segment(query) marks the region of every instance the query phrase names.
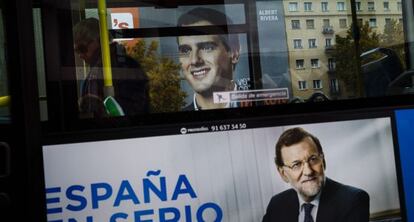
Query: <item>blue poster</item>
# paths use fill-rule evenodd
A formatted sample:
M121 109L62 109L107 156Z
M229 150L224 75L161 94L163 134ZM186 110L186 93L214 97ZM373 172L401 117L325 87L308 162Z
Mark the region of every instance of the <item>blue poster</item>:
M414 139L413 135L414 123L414 110L400 110L396 111L396 119L398 135L398 139L400 150L400 156L402 172L403 183L405 195L406 208L407 214L407 221L414 221L414 165L412 159L414 156Z

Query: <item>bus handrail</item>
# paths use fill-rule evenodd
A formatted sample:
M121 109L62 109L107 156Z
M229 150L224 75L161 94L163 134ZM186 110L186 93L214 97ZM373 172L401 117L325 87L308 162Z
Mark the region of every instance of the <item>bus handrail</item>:
M4 107L9 106L10 102L10 96L0 96L0 107Z

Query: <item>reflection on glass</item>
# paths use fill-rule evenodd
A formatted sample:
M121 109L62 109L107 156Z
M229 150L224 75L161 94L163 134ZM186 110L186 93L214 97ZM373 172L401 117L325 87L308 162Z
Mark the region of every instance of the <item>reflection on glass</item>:
M8 122L10 118L10 111L9 107L10 101L8 86L7 68L6 57L5 59L6 46L5 33L3 21L3 17L1 9L0 10L0 124L6 122Z
M365 96L381 96L395 93L388 87L393 85L393 81L404 72L406 65L406 60L404 52L404 34L402 17L401 4L401 0L389 0L384 2L366 1L361 1L361 5L366 5L366 10L361 10L357 11L357 16L360 33L359 50L361 54L361 73L363 85L363 89ZM351 42L343 39L343 44L348 44ZM342 64L338 63L338 69L343 69ZM351 79L348 79L348 85L350 85ZM340 75L344 76L344 72Z
M209 93L209 99L214 100L213 92L220 96L220 101L228 97L239 99L250 97L247 104L237 106L250 106L272 103L251 103L267 99L255 97L262 95L251 91L277 89L282 97L270 98L284 104L291 101L308 101L316 95L322 95L327 99L332 100L391 95L388 84L405 70L404 34L402 18L402 5L400 0L391 0L380 2L369 0L356 0L353 11L350 1L340 0L335 2L327 1L319 2L282 0L284 1L255 1L255 13L251 14L251 10L246 10L247 5L243 3L235 3L219 5L180 5L173 7L136 6L132 4L127 7L117 7L113 4L107 9L108 15L107 21L110 33L114 34L113 44L121 45L127 56L139 63L148 79L149 112L175 112L196 103L195 99L201 92L186 74L185 55L190 59L197 55L219 47L214 40L197 45L194 41L203 35L197 33L185 34L191 31L204 32L204 37L210 37L217 34L210 28L228 26L228 35L237 35L240 40L240 55L230 78L237 87L217 87ZM79 102L82 109L82 97L86 95L85 87L95 63L88 62L86 52L92 52L91 48L100 48L99 43L94 40L78 40L75 35L74 50L76 57ZM205 8L218 11L226 16L222 21L213 23L207 19L217 17L211 13L202 21L196 19L202 15L193 16L191 26L199 26L195 29L178 29L178 20L182 15L196 8ZM73 14L73 25L88 18L98 18L98 12L96 8L78 8L80 13ZM163 73L170 73L173 90L169 93L162 80ZM219 92L231 92L230 88L248 90L253 94L220 94ZM180 36L187 36L193 43L183 44L179 43ZM355 40L353 31L355 26L359 27L360 39ZM204 68L192 70L201 79ZM163 102L164 98L174 96L174 102ZM158 70L169 64L169 69L162 71ZM356 21L353 20L352 12L357 12ZM117 29L131 29L126 33ZM232 85L223 80L221 85ZM198 100L200 107L203 102ZM80 7L74 3L73 7Z
M298 24L302 22L306 23L306 27L297 27L296 29L286 26L286 37L288 41L289 66L292 91L292 98L298 99L302 101L310 101L313 95L323 95L327 99L342 99L352 97L354 92L347 92L343 84L336 75L336 69L334 61L334 50L338 42L337 39L341 36L346 36L352 22L350 6L348 1L339 1L335 2L325 1L321 2L321 7L314 7L311 12L305 9L294 12L288 10L292 1L283 0L285 11L285 18L286 24L291 23L287 21L296 21ZM355 53L354 46L349 45L345 48L351 53ZM354 58L350 63L356 63Z
M127 54L124 46L112 40L107 47L109 54L101 53L101 41L99 20L95 18L87 18L77 23L73 28L74 38L74 50L76 54L89 68L80 86L79 103L79 109L82 116L89 117L102 117L113 116L134 115L148 112L148 78L141 65ZM106 60L110 62L111 67L106 67L103 62ZM104 75L105 70L108 75Z
M47 102L46 83L46 75L44 59L43 32L42 27L41 10L38 8L33 8L33 14L34 36L35 43L36 63L36 68L38 83L39 102L40 112L40 117L41 121L46 121L48 118Z
M307 9L291 11L292 1L285 0L285 16L287 37L289 45L289 64L293 90L293 96L306 99L315 93L323 93L330 99L341 99L377 96L383 96L392 94L388 84L405 71L404 34L402 19L401 1L394 0L379 2L365 0L356 2L357 22L360 32L360 39L356 45L351 27L353 23L350 1L339 1L332 5L322 1L321 8L314 8L311 13ZM307 83L321 82L321 86L310 89L303 87ZM315 25L315 30L309 29L311 18ZM298 26L302 22L306 22L307 28ZM303 47L303 42L308 42L310 47ZM305 61L298 66L298 61ZM318 59L321 65L315 64ZM318 47L322 44L326 47ZM356 56L359 52L362 56Z

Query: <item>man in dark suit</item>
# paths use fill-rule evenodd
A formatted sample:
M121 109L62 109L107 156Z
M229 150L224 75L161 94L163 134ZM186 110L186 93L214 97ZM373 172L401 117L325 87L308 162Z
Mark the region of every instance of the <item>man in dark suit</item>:
M369 221L369 195L363 190L336 182L326 177L324 172L326 168L326 164L321 144L316 137L301 128L293 128L284 132L280 137L276 145L276 155L275 160L278 171L282 179L291 185L292 189L287 190L272 197L262 221L265 222L296 222L365 222Z

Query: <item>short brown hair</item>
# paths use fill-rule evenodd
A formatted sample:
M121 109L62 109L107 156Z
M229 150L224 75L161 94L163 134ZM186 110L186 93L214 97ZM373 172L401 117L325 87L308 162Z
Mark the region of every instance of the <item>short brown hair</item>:
M319 153L323 155L323 151L319 139L310 133L299 127L295 127L287 130L282 133L278 140L276 144L275 151L276 155L275 158L275 162L278 167L281 167L285 165L282 158L281 151L282 147L286 146L290 146L298 143L303 141L306 138L310 138L315 144ZM323 159L323 163L326 168L326 166L325 159Z
M227 30L227 25L232 25L233 23L231 19L223 13L214 9L198 7L191 10L183 14L178 18L177 25L179 27L196 23L202 21L206 21L210 23L214 26L225 26L225 32L229 31ZM240 45L239 38L237 34L225 34L223 35L218 35L221 41L225 47L227 51L240 51Z

